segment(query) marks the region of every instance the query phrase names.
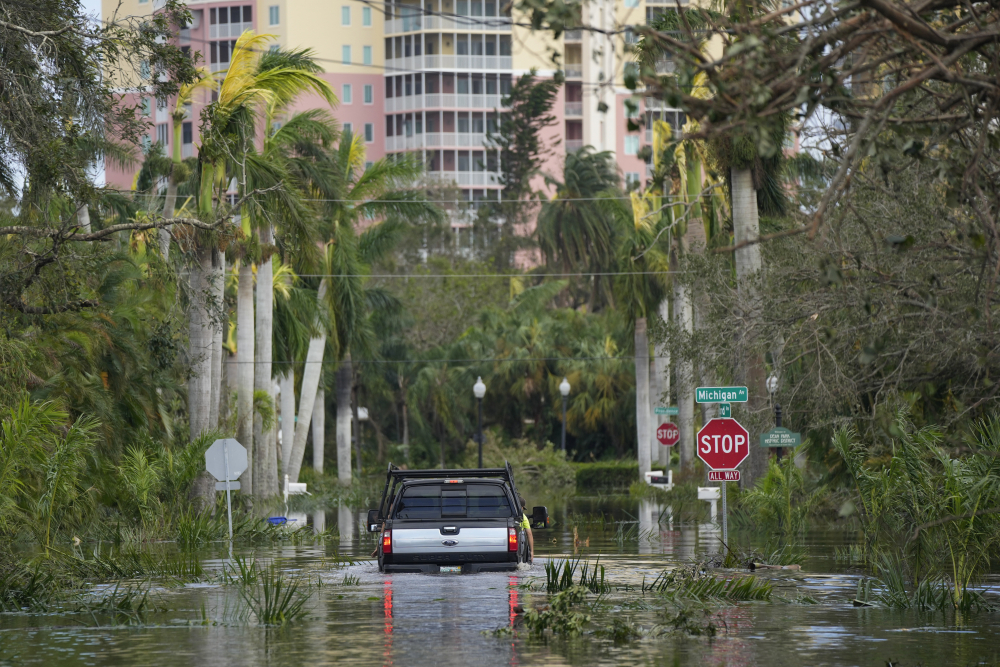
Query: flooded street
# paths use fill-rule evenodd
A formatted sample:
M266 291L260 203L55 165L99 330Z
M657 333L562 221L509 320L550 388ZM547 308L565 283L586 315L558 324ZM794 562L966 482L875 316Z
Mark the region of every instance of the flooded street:
M656 595L641 590L663 571L718 552L718 532L714 524L674 521L665 507L634 501L577 501L575 510L590 521L569 521L565 507L554 510L555 528L535 533L537 558L531 567L515 573L456 574L380 574L369 557L374 540L361 530L362 511L343 508L294 517L332 535L321 543L237 548L236 555L271 563L312 587L305 617L282 627L264 628L239 617L241 601L235 586L220 581L226 546L219 543L198 554L204 568L200 584L154 580L149 598L154 606L141 625L80 611L0 615L0 665L149 665L157 667L188 665L471 665L886 665L964 665L996 660L1000 653L999 613L979 612L964 620L951 613L922 613L852 605L860 574L835 558L835 549L850 544L853 535L823 530L805 534L803 570L758 572L774 583L773 601L725 604L712 615L718 633L711 639L668 630ZM591 599L592 626L601 627L625 618L641 628L644 636L621 644L587 631L576 639L532 640L521 625L521 610L547 604L545 562L577 557L596 561L598 557L613 591ZM766 537L730 531L735 538L755 544Z

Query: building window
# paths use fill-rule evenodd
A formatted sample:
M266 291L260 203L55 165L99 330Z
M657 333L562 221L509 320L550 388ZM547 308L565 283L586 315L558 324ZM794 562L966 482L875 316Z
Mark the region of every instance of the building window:
M351 46L345 44L342 48L342 60L343 64L351 64Z
M341 10L342 22L342 26L351 26L351 11L349 6L342 6Z
M151 139L148 134L143 136L141 142L143 152L147 154L150 149L151 145Z
M280 11L279 6L269 6L269 25L274 26L279 25L280 21Z
M373 61L373 52L371 46L363 46L363 65L372 65Z
M142 113L145 117L151 115L151 98L145 97L141 99L141 105Z
M639 118L640 116L638 106L638 102L632 99L632 105L631 109L627 100L624 104L624 114L626 118L631 119Z
M372 143L374 140L374 124L370 123L366 123L364 126L365 143Z
M626 135L624 138L624 154L633 156L637 155L639 147L639 135Z
M162 147L166 148L168 144L169 132L169 125L165 123L157 125L157 141Z
M349 122L345 122L343 125L343 134L346 135L353 134L353 124Z
M373 104L373 85L369 84L365 84L363 90L363 98L364 104Z
M344 84L343 89L342 102L346 104L351 104L353 101L352 88L352 84Z
M365 164L365 170L366 170L370 169L373 165L374 164L373 161L366 161Z
M639 181L640 175L638 172L625 172L625 184L627 189L631 189L639 185Z
M365 27L372 27L372 12L370 7L362 7L362 25Z
M625 0L624 4L626 8L635 8L639 7L639 0Z
M182 122L182 144L193 144L193 122Z

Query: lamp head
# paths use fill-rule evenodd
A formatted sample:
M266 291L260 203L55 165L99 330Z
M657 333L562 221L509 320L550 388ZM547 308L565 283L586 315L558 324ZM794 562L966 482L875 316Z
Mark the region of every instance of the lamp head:
M769 393L773 395L776 391L778 386L778 380L777 375L771 375L766 381L766 387Z
M476 382L473 387L474 392L476 399L481 399L484 397L486 390L486 386L482 381L481 377L478 377Z
M572 387L565 376L559 385L559 389L560 393L563 397L567 397L569 394Z

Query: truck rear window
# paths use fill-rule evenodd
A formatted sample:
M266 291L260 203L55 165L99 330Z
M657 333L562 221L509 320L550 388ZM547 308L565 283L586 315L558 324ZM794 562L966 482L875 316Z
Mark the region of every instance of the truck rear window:
M407 488L397 503L395 519L425 519L434 520L454 518L507 518L513 516L512 509L502 486L490 484L474 484L418 485Z

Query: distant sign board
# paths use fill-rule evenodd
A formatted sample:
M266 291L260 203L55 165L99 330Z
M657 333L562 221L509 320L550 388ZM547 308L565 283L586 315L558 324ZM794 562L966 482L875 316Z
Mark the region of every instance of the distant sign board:
M740 481L740 471L736 470L713 470L708 472L708 480L717 482Z
M727 403L720 403L718 407L719 411L718 418L731 418L731 404Z
M674 446L679 440L679 430L676 425L670 422L666 422L657 428L656 437L660 444L666 446Z
M679 411L677 407L658 407L660 406L654 408L654 413L657 415L678 415Z
M741 402L748 402L748 390L746 386L740 387L698 387L696 390L696 403L702 403Z
M760 435L760 447L795 447L801 444L801 434L793 432L786 428L782 427L776 427L767 432Z

